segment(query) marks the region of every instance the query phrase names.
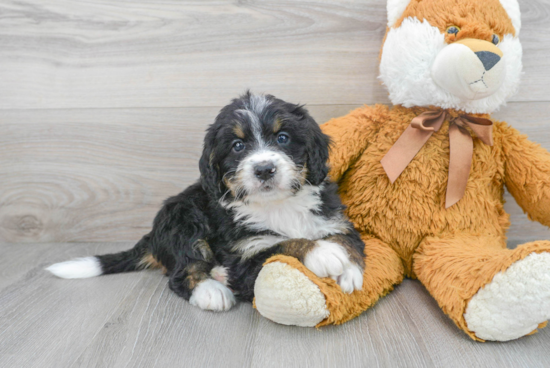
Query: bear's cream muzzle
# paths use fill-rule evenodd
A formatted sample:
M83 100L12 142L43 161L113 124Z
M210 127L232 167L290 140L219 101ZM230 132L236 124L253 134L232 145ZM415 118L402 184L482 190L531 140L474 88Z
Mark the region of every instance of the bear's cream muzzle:
M502 51L491 42L475 39L464 39L446 46L437 56L432 66L431 74L434 81L441 88L463 100L476 100L490 96L499 89L504 81L506 70Z

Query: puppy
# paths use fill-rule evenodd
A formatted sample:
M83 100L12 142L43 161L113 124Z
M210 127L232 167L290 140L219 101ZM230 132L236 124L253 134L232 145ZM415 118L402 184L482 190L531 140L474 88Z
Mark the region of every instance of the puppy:
M83 278L157 267L163 269L168 277L170 289L194 305L207 310L228 311L237 300L252 301L254 294L254 284L264 262L276 253L295 257L319 277L330 277L337 281L344 292L349 293L362 288L364 261L364 245L358 233L343 214L344 208L337 193L337 185L327 180L329 138L325 135L303 107L285 102L270 95L255 95L248 92L222 109L213 124L208 128L199 165L201 179L176 196L167 199L154 220L152 231L143 237L132 249L119 253L82 258L55 264L46 269L55 275L64 278Z

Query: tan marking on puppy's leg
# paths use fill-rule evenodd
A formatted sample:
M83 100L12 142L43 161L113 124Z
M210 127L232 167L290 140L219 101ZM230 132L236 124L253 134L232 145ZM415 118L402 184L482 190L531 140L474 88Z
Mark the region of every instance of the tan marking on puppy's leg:
M141 260L138 265L139 270L140 269L161 269L163 273L167 274L167 269L158 261L157 261L151 253L147 253Z
M303 262L307 253L313 249L316 245L315 241L299 238L301 239L292 239L286 240L278 244L281 246L283 254L288 255L294 257Z
M189 290L193 290L199 283L205 280L210 278L210 267L208 263L202 261L198 261L188 265L185 269L188 275L185 279Z
M199 239L198 241L193 244L193 248L201 254L205 261L210 262L214 261L214 256L212 251L207 241L203 239Z
M188 274L184 280L184 285L191 294L189 300L190 304L206 310L223 311L229 310L236 302L235 296L231 290L221 282L210 277L210 272L212 269L212 265L202 261L198 261L189 265L184 271Z

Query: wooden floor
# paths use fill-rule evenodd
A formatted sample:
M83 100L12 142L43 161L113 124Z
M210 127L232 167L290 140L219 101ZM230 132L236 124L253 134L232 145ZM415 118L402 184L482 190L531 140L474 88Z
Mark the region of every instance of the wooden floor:
M201 312L170 292L164 277L154 271L83 280L59 280L42 270L48 264L70 258L126 249L149 230L153 217L164 199L198 179L198 161L204 129L228 101L249 88L306 105L319 124L364 104L389 103L387 92L377 79L379 52L386 25L386 0L130 0L1 0L0 5L0 368L55 367L379 367L549 367L550 327L536 335L507 343L474 343L458 330L418 282L407 280L372 309L347 324L319 330L275 325L262 317L245 303L224 314ZM524 73L520 91L495 117L509 123L550 150L550 0L521 0ZM550 229L529 221L508 193L506 209L511 215L509 246L537 239L550 239Z
M248 304L240 304L227 313L206 312L193 307L170 291L167 286L167 279L159 272L154 271L106 276L82 280L63 280L55 278L42 270L46 265L72 257L124 250L132 243L90 244L10 244L2 246L3 256L0 261L0 368L123 367L160 367L447 367L549 367L550 328L535 335L506 343L479 343L471 341L441 312L436 303L418 282L407 280L370 310L349 323L319 329L281 326L264 319Z
M68 2L64 0L1 0L0 10L0 242L90 242L135 241L150 228L151 220L165 198L180 191L198 178L198 164L204 131L222 106L247 89L273 94L289 101L306 104L319 124L364 104L389 103L388 94L378 79L378 55L386 28L386 0L295 0L283 3L279 0L131 0L93 0ZM550 67L550 36L550 0L521 0L524 73L519 93L495 117L507 121L550 150ZM546 228L529 223L520 211L511 220L524 224L524 233L512 234L513 242L550 236Z

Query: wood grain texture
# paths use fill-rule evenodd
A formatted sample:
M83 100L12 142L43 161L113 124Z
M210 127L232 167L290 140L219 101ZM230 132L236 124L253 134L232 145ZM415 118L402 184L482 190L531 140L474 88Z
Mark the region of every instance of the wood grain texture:
M0 240L13 242L20 241L58 242L77 241L118 241L139 239L150 227L154 216L167 197L178 193L199 178L198 165L205 128L214 120L219 108L179 108L173 109L11 110L0 112L0 181ZM320 122L348 112L351 106L312 106L311 111Z
M0 241L19 242L116 241L136 241L149 230L154 216L166 198L179 192L198 178L198 166L204 129L212 121L220 108L178 108L43 110L4 110L0 114L0 176L2 183L0 190ZM545 102L532 103L511 103L495 116L508 122L540 143L550 150L550 135L547 131L550 106ZM511 215L512 225L509 234L510 244L514 246L525 241L550 238L550 229L529 220L508 193L506 209ZM319 123L344 114L357 106L351 105L314 105L308 108Z
M545 329L536 335L505 343L478 343L469 339L441 312L437 304L418 281L407 280L366 313L344 325L315 329L277 325L263 318L248 304L241 303L227 313L205 312L191 306L168 289L166 278L156 271L114 275L82 280L60 280L42 270L45 265L68 258L127 249L132 243L116 244L0 244L4 256L21 255L18 265L2 264L8 273L20 273L7 284L0 285L0 367L56 368L73 367L214 367L512 367L546 367L548 360L547 348L550 341L550 329ZM36 259L35 248L42 249L43 257ZM27 256L16 253L22 248L30 250Z
M86 108L222 106L229 98L247 88L273 93L292 100L308 99L309 103L363 103L365 96L387 99L386 94L375 81L378 51L384 31L385 1L366 2L358 0L313 1L183 1L175 0L163 2L141 1L108 2L101 0L70 4L60 0L35 1L4 1L0 7L3 21L0 25L0 80L5 81L0 88L0 108Z
M458 330L418 282L407 280L372 309L349 323L318 330L277 325L261 317L249 304L240 304L230 312L218 314L199 311L169 291L166 279L158 271L116 275L84 280L59 280L42 270L46 265L70 258L124 250L147 231L162 201L198 179L197 165L204 131L222 105L246 89L274 94L289 101L306 103L319 124L363 104L388 103L387 93L377 80L379 51L385 30L386 0L233 1L227 0L107 1L3 0L0 7L0 367L276 367L547 367L550 330L506 344L473 342ZM507 121L550 150L549 107L550 0L525 0L521 1L523 28L524 74L520 93L496 117ZM529 221L508 193L506 209L511 215L510 246L536 239L550 239L550 229ZM123 243L65 243L127 241Z
M100 278L84 280L60 282L49 275L42 269L54 261L59 261L81 255L83 251L63 244L49 245L18 245L0 244L4 259L12 259L22 247L27 250L27 256L21 254L16 268L11 264L5 265L8 274L20 273L18 277L7 285L3 285L0 294L0 367L70 367L74 360L74 351L81 351L106 323L111 322L112 313L125 297L137 285L145 274L124 275L105 284ZM93 254L99 252L108 252L120 249L120 245L90 245L84 249ZM137 294L145 292L141 287L132 292ZM42 250L42 257L37 257L36 250Z
M189 1L173 0L158 2L148 0L111 2L103 0L68 2L64 0L4 0L0 7L0 109L22 109L222 106L236 93L249 88L259 92L269 92L286 99L314 104L362 104L388 101L387 94L376 78L378 73L378 56L386 24L386 0L246 1L213 0ZM513 101L548 101L550 39L544 36L550 32L550 6L548 0L521 1L523 27L521 33L524 50L524 75L521 90Z

